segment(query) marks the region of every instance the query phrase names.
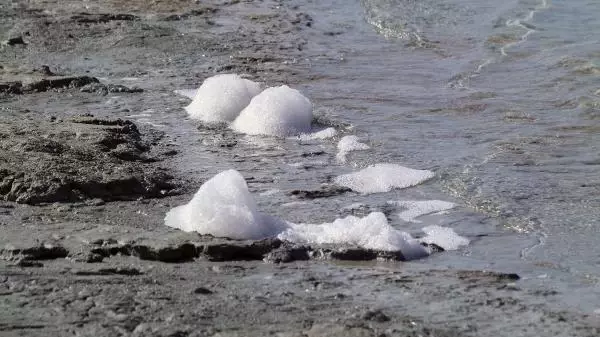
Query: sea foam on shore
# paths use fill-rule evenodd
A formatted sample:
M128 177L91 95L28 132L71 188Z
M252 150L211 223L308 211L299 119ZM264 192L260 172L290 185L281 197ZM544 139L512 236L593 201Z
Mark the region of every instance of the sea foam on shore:
M193 100L186 108L190 118L210 123L221 122L229 123L230 128L237 132L252 135L260 135L280 137L293 136L312 133L311 123L313 116L313 107L309 99L296 90L285 85L267 88L261 92L261 84L242 78L236 74L221 74L206 79L195 93L191 90L177 90L176 93L189 97L193 95ZM316 139L335 134L335 129L327 131L327 135L323 134L313 134Z
M260 239L268 237L275 237L295 243L320 245L325 244L352 246L384 251L401 251L405 258L412 259L426 256L429 252L419 243L424 242L415 239L408 233L396 229L389 224L384 214L380 212L373 212L362 218L353 216L337 219L330 223L316 224L298 224L287 222L265 214L260 211L241 174L234 170L228 170L218 174L203 184L188 204L173 208L166 214L165 225L190 232L237 239ZM428 228L426 232L426 243L434 243L446 249L456 249L468 241L451 230L437 226Z

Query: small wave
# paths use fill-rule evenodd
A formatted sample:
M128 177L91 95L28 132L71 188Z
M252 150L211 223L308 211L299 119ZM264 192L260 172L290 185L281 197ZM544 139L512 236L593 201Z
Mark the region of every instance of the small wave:
M528 22L534 19L535 14L541 10L548 8L547 0L542 0L540 5L529 11L527 15L522 19L510 19L506 21L506 27L519 27L525 29L525 33L521 36L519 40L512 42L507 43L499 49L502 56L507 56L506 50L517 45L525 42L529 36L537 30L535 26Z
M515 38L502 35L490 37L487 42L493 42L497 47L499 45L500 58L508 57L507 50L520 44L526 42L529 36L537 31L537 27L529 22L533 20L536 13L544 9L548 8L548 4L547 0L542 0L540 4L529 12L522 18L518 18L508 19L504 21L504 27L516 27L526 30L523 34ZM470 79L479 76L486 67L498 61L498 57L494 56L482 60L476 67L475 70L454 76L447 85L451 88L456 88L463 89L467 88Z

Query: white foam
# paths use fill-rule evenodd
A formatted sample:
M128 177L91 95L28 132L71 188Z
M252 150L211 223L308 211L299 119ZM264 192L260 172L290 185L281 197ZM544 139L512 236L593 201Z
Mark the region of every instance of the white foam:
M351 216L341 219L337 219L331 223L325 223L320 225L300 224L290 224L289 228L278 235L279 239L305 244L335 244L363 247L362 248L389 251L401 251L405 258L412 259L429 255L423 246L408 233L397 230L388 224L387 220L384 214L380 212L374 212L362 218Z
M237 132L253 135L263 135L283 137L307 133L311 132L312 112L312 105L310 101L298 91L287 86L283 86L267 88L251 100L248 106L243 109L240 114L234 121L231 126Z
M221 74L206 79L198 90L191 103L186 109L191 118L201 120L207 122L230 122L234 120L246 106L250 103L251 99L259 93L261 88L258 83L242 78L235 74Z
M405 167L395 164L375 164L357 172L343 175L336 177L333 181L338 185L343 186L364 194L387 192L395 188L405 188L419 184L433 177L434 173L427 170L418 170Z
M303 244L328 244L388 251L401 251L405 258L414 259L429 255L427 250L419 242L434 243L446 249L454 249L462 245L468 244L468 240L457 235L450 229L434 226L423 228L428 236L418 241L409 234L394 228L388 223L384 213L374 212L362 218L351 216L318 225L288 223L260 212L254 199L240 173L234 170L228 170L218 174L203 184L188 204L171 209L165 216L165 225L189 232L193 231L204 234L235 239L258 239L276 236L280 239ZM282 204L282 208L308 204L307 202Z
M368 145L360 142L358 137L354 135L348 135L350 136L345 136L339 141L337 146L338 150L336 157L339 162L344 163L346 162L346 156L349 152L354 151L371 149Z
M390 204L401 207L407 209L397 214L401 219L408 222L413 222L418 223L421 221L415 220L418 217L429 214L444 211L449 210L457 206L453 203L445 201L437 200L416 201L410 200L412 201L388 201L388 204Z
M174 90L174 93L186 97L190 99L194 99L198 91L198 89L181 89L177 90Z
M462 246L467 246L470 242L470 240L464 237L458 235L453 229L436 225L432 225L423 228L422 230L428 235L421 239L421 241L430 244L435 244L441 247L446 250L455 250Z
M220 237L227 237L235 239L258 239L276 235L285 227L282 222L277 219L264 214L259 211L254 199L250 193L244 179L238 171L228 170L218 174L203 184L188 204L171 209L165 216L165 225L188 232L194 231L203 234L209 234Z
M311 133L305 133L301 134L298 136L301 141L320 140L332 138L336 136L337 132L336 128L330 127L325 129Z

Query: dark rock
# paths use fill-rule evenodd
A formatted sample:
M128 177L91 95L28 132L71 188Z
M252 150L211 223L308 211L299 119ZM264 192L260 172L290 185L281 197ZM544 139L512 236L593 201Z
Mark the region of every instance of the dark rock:
M131 267L120 267L118 268L103 268L96 270L73 271L75 275L88 276L105 276L113 275L136 276L144 274L138 269Z
M500 273L497 275L497 279L500 281L516 281L520 279L520 277L518 274L514 273Z
M46 65L42 65L39 69L38 71L42 74L46 76L55 76L58 74L56 74L50 70L50 67Z
M457 277L461 280L470 283L497 283L512 282L516 281L520 279L520 275L513 273L504 273L489 271L479 271L476 270L472 271L457 271Z
M288 193L291 195L297 197L301 199L313 199L330 197L340 195L352 191L351 189L344 187L335 186L331 185L332 186L325 186L318 190L294 190Z
M53 77L50 77L31 82L32 83L23 84L22 92L43 92L48 91L54 89L73 88L77 88L82 87L91 83L99 83L98 79L88 76L57 76Z
M99 255L105 258L117 255L123 255L128 256L132 255L131 252L131 245L107 245L100 247L92 248L90 253Z
M300 155L305 158L308 157L313 157L325 154L327 152L320 150L316 150L318 151L305 152Z
M362 248L351 248L329 249L320 249L320 254L322 257L339 260L365 261L376 260L403 261L406 260L401 251L380 251Z
M212 261L225 261L248 260L262 260L266 254L281 246L282 242L281 240L274 238L270 238L258 241L232 241L224 243L206 244L202 252L203 256Z
M17 81L13 82L6 82L0 83L0 93L11 94L22 94L22 83Z
M193 290L194 294L199 294L206 295L214 293L210 290L206 288L202 287L198 287Z
M67 249L61 246L49 244L41 244L41 245L33 247L21 249L15 249L11 250L5 248L2 252L3 254L8 252L13 255L19 255L23 257L23 259L30 260L46 260L62 258L66 258L69 253Z
M131 14L119 14L107 13L95 14L87 13L83 12L78 14L71 17L72 20L79 23L95 23L93 24L102 23L106 23L112 21L130 21L139 20L139 17Z
M302 246L294 246L286 242L284 242L282 246L268 253L264 259L265 262L274 263L286 263L296 261L304 261L310 259L310 247Z
M103 261L105 257L105 256L102 255L97 253L91 252L79 252L81 253L71 254L67 257L73 261L77 262L90 263L99 263Z
M24 41L22 36L14 36L16 37L12 37L5 41L4 44L11 46L18 45L26 45L25 41Z
M104 257L99 254L89 253L91 254L87 254L87 258L86 258L85 262L90 263L99 263L103 261Z
M365 313L362 317L362 319L370 321L381 323L385 322L390 321L390 317L384 314L381 310L377 309L378 310L370 310Z
M26 267L41 267L44 265L35 261L41 260L48 260L68 257L68 250L61 246L43 243L32 247L17 248L10 245L6 246L2 249L0 249L0 259L11 261L15 261L15 266Z
M84 86L80 89L81 92L94 93L102 95L106 95L109 93L139 93L144 90L136 87L131 88L121 85L108 84L108 85L100 83L91 83Z
M91 249L91 253L99 255L103 257L108 257L117 255L132 256L137 257L142 260L159 261L173 263L178 263L192 261L200 255L202 247L198 247L191 243L184 243L172 246L155 248L149 245L139 244L122 244L124 245L114 244L106 245L99 247L95 247Z
M159 248L154 248L142 245L135 245L132 247L129 255L136 256L143 260L153 260L172 263L176 263L192 261L200 255L200 248L191 243L184 243L179 245Z

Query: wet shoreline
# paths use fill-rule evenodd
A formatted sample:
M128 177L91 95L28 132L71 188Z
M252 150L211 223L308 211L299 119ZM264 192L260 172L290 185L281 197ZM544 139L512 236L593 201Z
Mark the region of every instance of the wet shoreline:
M286 246L281 242L237 242L177 232L163 225L164 214L172 207L185 203L200 185L229 160L255 160L226 151L241 140L227 130L204 128L185 119L185 100L172 92L177 89L197 87L203 79L216 73L242 73L251 79L271 84L311 85L321 79L301 60L315 20L299 6L277 2L213 2L165 1L151 6L145 1L99 1L86 7L58 2L23 2L0 7L7 42L0 52L1 93L0 152L5 160L0 166L0 230L0 332L9 335L46 335L265 336L384 336L407 335L439 336L538 335L542 331L555 336L596 336L599 332L597 317L556 307L553 290L522 285L518 276L508 271L429 270L426 260L405 265L373 252L331 249L327 251ZM260 171L261 162L256 159L256 170L243 173L251 188L260 190L260 183L274 177ZM153 113L171 115L163 123L155 118L144 124L138 116ZM319 157L319 145L299 151L298 158ZM182 166L192 157L206 161L201 169ZM265 145L264 156L283 150ZM309 195L314 190L305 186L294 195ZM338 261L323 258L335 251ZM45 185L49 175L56 184ZM81 82L66 79L95 78ZM92 82L101 84L84 90ZM338 260L371 260L366 262Z

